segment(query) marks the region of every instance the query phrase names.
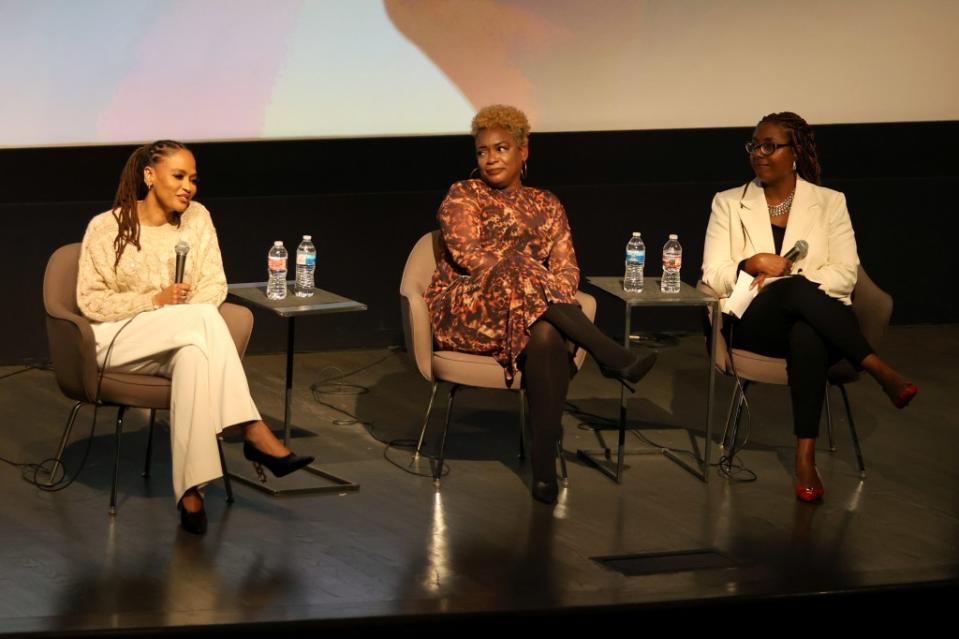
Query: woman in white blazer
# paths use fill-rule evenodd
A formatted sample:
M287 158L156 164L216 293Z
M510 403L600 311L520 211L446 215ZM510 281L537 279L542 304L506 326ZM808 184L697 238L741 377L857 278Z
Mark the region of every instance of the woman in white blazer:
M844 357L872 375L897 407L903 408L919 390L880 359L863 337L850 306L859 262L854 234L843 193L820 186L820 170L812 128L798 114L785 112L766 115L759 123L746 147L756 179L745 185L716 194L713 200L704 248L703 281L719 293L724 313L741 270L755 278L751 286L762 289L740 318L724 316L724 332L730 345L764 355L786 358L797 443L795 475L797 498L807 502L821 499L825 491L815 466L815 445L824 398L827 368ZM808 253L792 260L785 257L800 239L807 243ZM767 277L794 276L765 285Z

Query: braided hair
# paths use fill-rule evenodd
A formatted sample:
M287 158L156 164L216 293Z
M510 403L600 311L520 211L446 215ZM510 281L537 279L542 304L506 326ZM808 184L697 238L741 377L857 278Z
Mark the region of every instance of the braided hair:
M116 256L114 267L116 268L127 245L132 244L140 251L140 224L137 212L137 202L146 196L149 190L144 180L144 169L148 166L154 166L163 158L181 150L189 150L184 144L170 140L159 140L138 148L131 154L122 170L112 209L113 213L118 225L118 232L114 242ZM179 215L175 222L179 224Z
M796 159L796 169L798 174L807 181L821 186L821 169L818 159L814 133L811 126L798 114L791 112L782 112L765 115L756 126L766 123L772 123L780 125L787 134L792 145Z

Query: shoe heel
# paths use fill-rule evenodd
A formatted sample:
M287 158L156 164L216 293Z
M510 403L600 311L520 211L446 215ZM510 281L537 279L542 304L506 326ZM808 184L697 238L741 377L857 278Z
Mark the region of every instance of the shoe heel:
M261 464L257 462L253 462L253 466L258 478L261 483L267 483L267 478Z

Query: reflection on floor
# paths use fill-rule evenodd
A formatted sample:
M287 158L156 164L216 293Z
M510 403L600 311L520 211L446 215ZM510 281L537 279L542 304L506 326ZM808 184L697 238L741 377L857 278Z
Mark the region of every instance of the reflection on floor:
M617 415L619 390L589 362L570 387L570 411L564 418L569 483L553 508L530 501L527 464L517 459L518 415L516 398L501 392L467 391L459 395L447 448L448 472L440 485L406 472L410 450L381 443L416 438L430 389L408 364L405 354L381 350L299 354L296 359L293 448L316 456L319 465L362 484L358 492L273 498L236 484L236 503L227 507L221 482L206 489L210 529L203 539L179 531L169 478L169 447L165 428L159 429L151 479L140 478L146 437L146 415L132 413L123 438L119 514L107 516L112 454L112 410L102 410L88 459L76 483L59 493L42 492L19 478L22 470L0 463L6 503L0 525L0 632L80 632L101 629L228 628L219 624L299 622L305 624L464 619L456 612L494 621L499 613L603 614L624 615L650 611L823 593L900 592L916 586L952 588L959 576L959 473L953 457L959 443L954 363L959 356L959 326L894 327L882 351L920 386L921 394L906 411L895 411L873 382L863 379L849 389L868 470L867 480L859 479L843 413L836 410L838 451L817 453L828 495L822 505L801 505L792 496L792 440L787 389L757 386L751 393L752 417L746 446L736 460L758 476L752 483L726 479L713 470L707 486L660 454L630 457L622 486L577 461L575 449L595 446L598 436L613 444L613 433L593 432ZM702 338L684 335L676 347L661 350L660 362L629 402L630 444L690 450L691 438L703 447L705 366ZM51 456L70 406L48 371L32 370L0 380L0 457L33 462ZM660 554L668 557L689 551L711 551L729 561L722 565L627 576L593 560L599 557ZM283 416L283 358L278 356L250 356L245 362L254 396L267 419L278 426ZM85 408L66 456L69 473L75 472L86 448L92 410ZM732 384L719 379L714 432L718 438ZM443 405L430 432L438 436Z

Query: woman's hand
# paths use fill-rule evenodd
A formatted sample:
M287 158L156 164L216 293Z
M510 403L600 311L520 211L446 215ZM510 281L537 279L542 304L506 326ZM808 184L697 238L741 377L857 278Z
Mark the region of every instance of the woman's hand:
M761 289L768 277L777 277L789 275L793 265L791 261L779 255L768 253L758 253L747 260L744 270L755 277L749 288Z
M160 307L168 305L173 305L185 303L191 291L191 285L184 283L175 283L164 288L152 298L155 306Z
M792 266L792 262L781 256L770 253L757 253L747 260L744 269L751 275L756 276L765 275L771 277L777 277L790 274Z

